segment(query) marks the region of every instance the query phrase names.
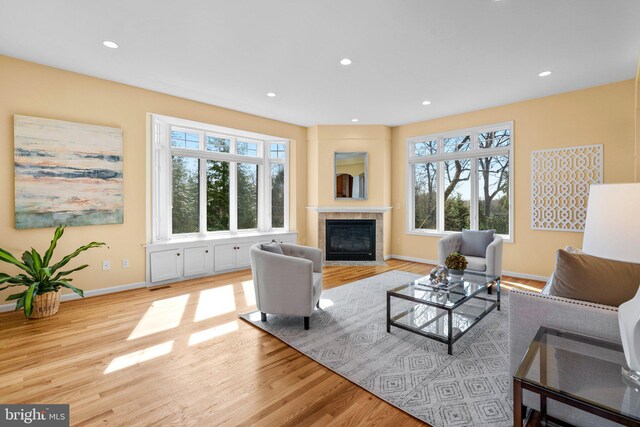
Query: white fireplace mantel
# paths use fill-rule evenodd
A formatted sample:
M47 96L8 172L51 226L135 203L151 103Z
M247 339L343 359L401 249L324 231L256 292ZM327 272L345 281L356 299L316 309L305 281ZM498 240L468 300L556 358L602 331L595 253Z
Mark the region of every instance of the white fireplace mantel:
M343 213L384 213L390 211L393 207L373 207L369 206L355 207L340 207L332 206L328 207L312 206L308 206L307 209L316 211L320 213L324 212L325 213L332 212Z

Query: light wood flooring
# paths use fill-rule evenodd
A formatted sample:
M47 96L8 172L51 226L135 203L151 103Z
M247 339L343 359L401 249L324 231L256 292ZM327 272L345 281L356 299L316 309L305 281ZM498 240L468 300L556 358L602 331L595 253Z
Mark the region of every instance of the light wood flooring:
M62 303L59 314L51 318L27 321L20 312L0 314L0 403L70 403L72 425L178 425L182 426L243 425L286 426L313 425L377 425L410 426L422 423L320 365L268 334L238 319L236 315L255 309L250 270L237 272L179 283L157 290L141 289ZM330 288L395 269L425 274L432 268L428 265L389 259L387 266L347 267L324 267L324 289ZM536 290L542 287L543 283L505 277L502 284Z

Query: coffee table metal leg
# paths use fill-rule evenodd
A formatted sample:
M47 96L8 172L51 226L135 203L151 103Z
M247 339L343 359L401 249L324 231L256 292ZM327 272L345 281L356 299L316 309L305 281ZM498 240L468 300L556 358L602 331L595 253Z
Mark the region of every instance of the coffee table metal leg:
M497 304L497 310L500 311L500 293L501 295L500 288L500 278L498 278L496 282L496 286Z
M391 295L387 294L387 306L386 323L386 327L387 333L390 333L390 296Z
M448 312L448 354L452 356L452 345L453 336L452 315L452 310L447 310Z
M513 425L518 427L522 427L523 414L522 395L522 391L521 382L517 379L514 378L513 383Z

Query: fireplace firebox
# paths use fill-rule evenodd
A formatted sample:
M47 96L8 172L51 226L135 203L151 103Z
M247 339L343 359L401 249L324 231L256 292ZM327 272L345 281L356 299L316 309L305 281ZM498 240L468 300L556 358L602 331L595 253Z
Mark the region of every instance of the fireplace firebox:
M376 261L376 220L346 220L342 219L338 220L326 219L326 260L331 261Z

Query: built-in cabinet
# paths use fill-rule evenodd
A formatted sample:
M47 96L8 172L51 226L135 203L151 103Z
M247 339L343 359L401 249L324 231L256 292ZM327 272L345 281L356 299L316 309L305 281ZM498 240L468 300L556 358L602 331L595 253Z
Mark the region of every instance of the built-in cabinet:
M173 249L174 250L163 250L151 253L150 256L150 264L152 275L152 280L158 282L170 280L176 280L182 276L182 266L181 251Z
M209 255L211 251L209 246L200 246L196 247L188 247L184 248L183 271L184 277L206 274L210 269L211 264Z
M221 271L246 268L250 267L250 248L253 243L234 243L236 244L217 245L215 248L214 260L215 258L215 271Z
M152 286L185 280L189 278L207 276L235 270L250 268L250 247L256 243L267 242L274 240L283 243L297 243L297 233L257 233L239 237L219 237L207 239L197 239L180 241L160 242L147 245L147 286Z

